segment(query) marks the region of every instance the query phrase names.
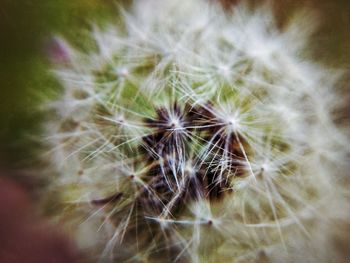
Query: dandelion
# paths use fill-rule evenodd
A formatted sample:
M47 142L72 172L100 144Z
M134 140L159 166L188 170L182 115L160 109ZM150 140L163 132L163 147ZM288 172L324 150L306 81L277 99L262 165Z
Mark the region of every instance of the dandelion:
M69 57L64 64L58 64L55 72L64 89L60 98L48 104L47 108L54 112L47 124L47 139L50 145L51 171L56 172L49 189L59 193L61 205L56 216L70 228L81 247L103 262L328 262L342 259L335 242L342 227L349 223L348 191L345 187L349 142L342 128L335 124L331 113L340 106L340 99L334 89L337 78L330 77L331 73L301 56L308 37L305 29L298 31L303 21L301 16L281 33L274 24L273 17L267 7L252 11L240 4L227 14L219 5L202 0L176 1L136 0L130 11L123 11L123 25L112 24L106 29L94 28L91 34L97 46L89 52L82 53L67 46Z

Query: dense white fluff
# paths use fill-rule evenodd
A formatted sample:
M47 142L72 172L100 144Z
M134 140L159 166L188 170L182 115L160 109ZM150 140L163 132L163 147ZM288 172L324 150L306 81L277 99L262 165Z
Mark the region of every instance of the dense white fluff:
M226 13L217 4L199 0L140 0L135 2L130 11L123 11L123 25L111 24L105 29L94 28L91 34L97 45L90 53L81 53L70 48L70 61L55 70L64 89L60 98L47 106L56 112L47 126L52 168L58 175L52 179L52 188L59 192L65 206L57 215L76 231L77 240L104 261L137 262L141 260L165 262L153 255L168 249L170 262L326 262L341 260L334 242L343 226L349 223L350 213L347 200L346 177L349 140L333 121L332 112L339 107L340 101L334 86L340 76L303 58L313 24L304 12L281 32L276 28L273 16L266 6L253 12L243 5L235 7L232 12ZM145 174L153 164L142 160L141 149L152 152L143 139L154 131L143 120L156 118L155 109L166 108L168 118L163 124L175 138L166 157L154 152L159 166L170 170L170 175L162 171L173 198L158 215L144 216L135 203L140 189L150 189ZM186 212L172 216L171 208L187 190L185 181L198 172L202 164L206 162L211 157L207 170L229 180L231 193L214 202L206 199L185 202ZM204 124L196 123L194 127L185 127L172 107L175 101L183 108L188 104L206 109L216 119ZM229 139L219 147L215 142L218 135L235 137L237 149L243 156L238 162L245 169L245 177L228 171L232 165ZM160 229L153 241L148 240L141 228L134 244L128 233L137 215L146 229L149 222L159 223ZM123 199L97 206L93 203L122 191ZM217 127L211 135L203 138L193 133L189 129ZM190 149L184 145L186 140L192 140ZM170 180L176 181L176 187L170 187ZM153 198L158 199L157 193L151 190Z

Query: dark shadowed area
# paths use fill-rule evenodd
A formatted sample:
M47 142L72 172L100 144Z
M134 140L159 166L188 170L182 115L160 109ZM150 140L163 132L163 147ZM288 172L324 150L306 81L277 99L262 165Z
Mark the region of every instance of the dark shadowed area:
M1 246L0 253L0 262L5 263L58 263L62 262L69 263L75 263L80 261L81 257L68 238L59 233L58 229L51 227L45 222L37 217L33 211L35 210L32 205L30 199L23 188L19 185L2 177L3 172L0 173L0 198L1 202L0 209L0 242Z

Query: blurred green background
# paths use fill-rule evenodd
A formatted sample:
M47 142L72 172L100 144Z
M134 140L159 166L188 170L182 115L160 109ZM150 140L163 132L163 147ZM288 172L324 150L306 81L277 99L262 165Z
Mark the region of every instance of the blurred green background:
M40 94L57 89L58 85L47 70L50 66L45 52L50 39L57 34L62 35L72 41L77 41L82 28L89 28L93 22L100 23L109 18L112 13L116 12L115 2L107 0L74 0L70 1L62 0L1 0L0 5L0 30L1 34L0 49L0 80L1 90L0 121L1 125L0 134L0 159L7 166L18 166L31 161L31 157L39 147L32 136L38 134L42 117L38 109L41 98Z
M41 100L39 94L49 92L58 88L58 85L47 70L50 66L49 62L46 57L45 46L54 35L62 35L79 47L84 36L79 37L94 23L103 23L116 15L118 1L114 0L0 0L0 78L1 92L0 115L0 162L4 166L17 167L32 161L34 156L40 145L33 140L33 135L40 133L40 121L42 117L37 108ZM350 0L275 0L274 3L277 16L282 24L294 10L304 7L314 10L321 20L321 24L313 39L310 49L315 60L332 66L350 69ZM124 4L130 3L126 0Z

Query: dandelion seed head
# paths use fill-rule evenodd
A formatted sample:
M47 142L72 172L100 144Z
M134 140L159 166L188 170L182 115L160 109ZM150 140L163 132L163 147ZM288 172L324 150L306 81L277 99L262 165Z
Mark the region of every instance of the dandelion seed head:
M122 23L110 23L104 30L96 26L91 29L91 36L95 44L90 51L79 51L69 47L69 59L53 70L63 87L61 97L45 105L51 116L46 125L48 152L43 158L50 160L49 174L56 174L49 191L59 192L62 210L57 212L57 217L76 228L77 241L94 254L98 253L103 262L130 262L138 259L150 262L254 262L264 259L274 262L287 258L295 262L302 250L309 262L328 262L334 259L333 254L324 255L321 261L315 255L330 249L333 218L349 219L345 210L348 191L342 183L347 177L350 144L343 127L334 121L334 113L339 107L340 100L335 88L340 75L310 61L304 56L313 23L305 23L306 17L300 16L282 31L278 30L268 4L253 11L242 3L227 13L217 4L202 0L140 0L133 3L129 10L121 10ZM84 242L82 235L87 226L96 238L96 242ZM324 232L326 242L315 234Z

